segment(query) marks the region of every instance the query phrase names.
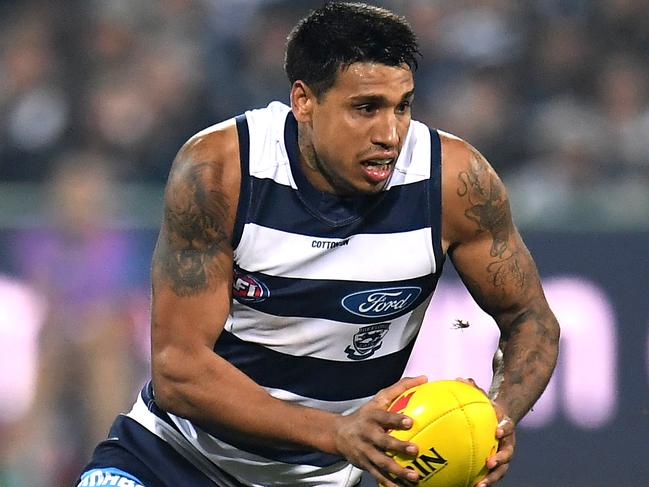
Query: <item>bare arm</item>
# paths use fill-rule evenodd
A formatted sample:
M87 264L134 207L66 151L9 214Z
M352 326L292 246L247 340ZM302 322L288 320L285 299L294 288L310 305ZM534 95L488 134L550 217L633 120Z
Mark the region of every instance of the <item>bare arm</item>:
M554 369L558 353L559 326L546 301L535 264L512 221L509 203L504 186L489 164L477 151L460 140L449 137L444 141L444 236L450 257L468 289L478 304L495 319L501 333L498 350L494 358L494 378L490 393L493 399L516 424L527 413L544 390Z

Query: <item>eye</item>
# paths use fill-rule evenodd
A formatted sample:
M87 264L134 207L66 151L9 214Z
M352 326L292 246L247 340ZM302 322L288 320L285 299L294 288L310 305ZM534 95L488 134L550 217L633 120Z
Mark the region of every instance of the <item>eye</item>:
M357 105L355 109L364 114L371 114L375 113L378 109L378 105L370 103L366 103L366 104Z
M411 105L411 101L404 101L397 106L397 110L396 108L397 113L404 113L408 111L410 109Z

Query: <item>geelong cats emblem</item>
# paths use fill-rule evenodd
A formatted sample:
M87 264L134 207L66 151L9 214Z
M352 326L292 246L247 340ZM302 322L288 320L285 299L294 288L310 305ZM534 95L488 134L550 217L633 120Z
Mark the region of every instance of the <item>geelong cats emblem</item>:
M358 331L353 338L353 343L344 350L348 358L354 360L360 360L365 359L373 355L382 345L382 341L389 329L390 323L380 323L371 325L360 327Z

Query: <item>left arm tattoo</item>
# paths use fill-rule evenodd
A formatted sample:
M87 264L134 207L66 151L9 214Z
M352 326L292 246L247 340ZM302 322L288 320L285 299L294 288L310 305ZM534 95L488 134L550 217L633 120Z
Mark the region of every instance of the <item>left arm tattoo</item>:
M524 288L526 277L519 261L518 250L510 246L511 222L511 211L500 182L493 172L488 169L488 164L480 154L474 150L472 155L470 168L466 171L461 172L458 177L459 181L457 192L458 196L468 199L469 207L464 213L466 217L477 225L476 233L489 232L492 240L490 252L492 260L488 262L486 268L493 286L499 288L510 282L519 288Z

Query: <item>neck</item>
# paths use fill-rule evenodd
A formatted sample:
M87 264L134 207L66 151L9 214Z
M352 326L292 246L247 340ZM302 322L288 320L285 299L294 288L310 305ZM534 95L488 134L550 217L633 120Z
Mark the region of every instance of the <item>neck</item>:
M298 142L300 166L307 180L313 187L319 191L327 193L337 193L333 182L328 178L326 173L322 169L322 165L318 158L310 137L307 134L308 129L301 124L298 124Z

